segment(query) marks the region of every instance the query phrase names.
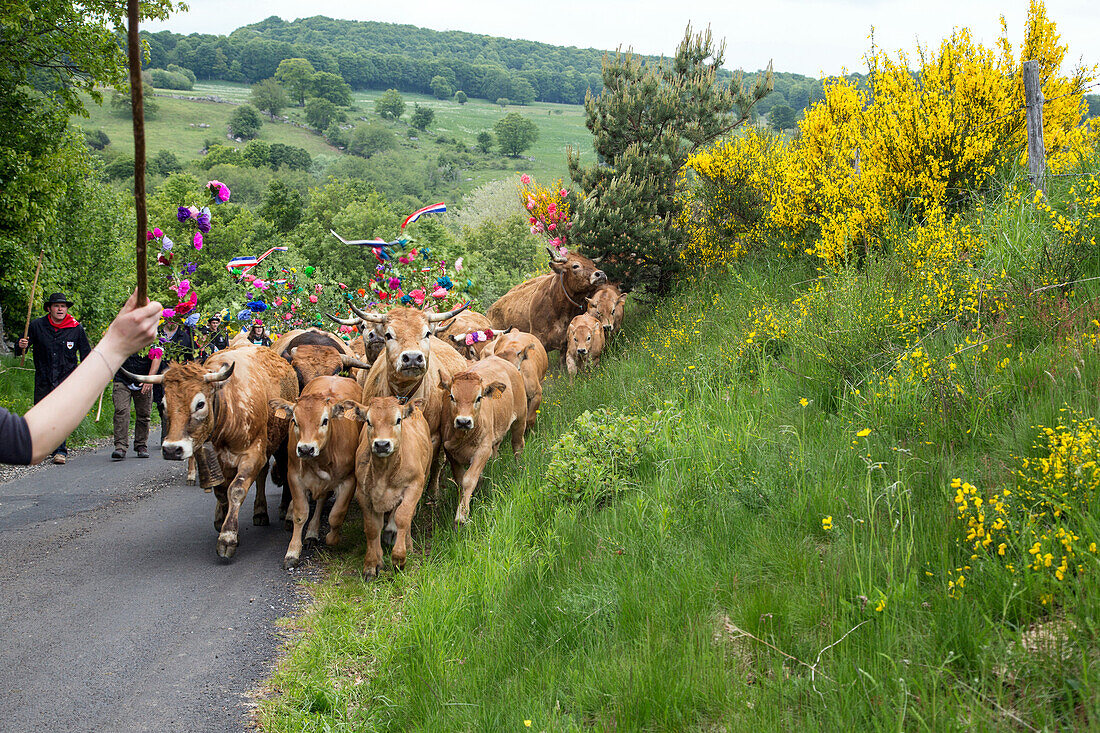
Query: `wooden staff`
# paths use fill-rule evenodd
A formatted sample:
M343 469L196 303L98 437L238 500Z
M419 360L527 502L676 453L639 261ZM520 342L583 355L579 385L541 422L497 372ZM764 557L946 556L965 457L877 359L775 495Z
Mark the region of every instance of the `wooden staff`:
M37 282L44 253L44 248L40 250L40 254L38 259L31 292L28 303L28 310L22 339L28 338L29 328L36 291ZM20 365L23 366L25 364L26 350L24 350L21 358Z
M134 187L136 222L136 274L137 278L136 303L140 307L148 303L147 288L146 245L147 220L145 174L146 170L146 153L144 123L141 43L138 29L139 13L139 0L128 0L127 10L128 20L128 57L131 92L134 147Z

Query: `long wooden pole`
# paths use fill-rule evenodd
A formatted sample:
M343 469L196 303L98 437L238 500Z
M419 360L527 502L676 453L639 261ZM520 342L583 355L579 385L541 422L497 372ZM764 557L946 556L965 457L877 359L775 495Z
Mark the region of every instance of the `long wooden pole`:
M37 282L39 275L44 252L44 248L40 250L40 254L38 259L30 296L28 302L28 310L22 339L28 338L29 329L29 325L31 318L36 292ZM21 357L20 365L23 366L25 362L26 353L25 349Z
M138 27L139 13L139 0L128 0L128 56L131 93L134 144L134 187L136 222L136 269L137 283L136 298L138 307L148 303L147 288L146 247L147 220L145 174L146 170L146 155L142 79L142 51Z

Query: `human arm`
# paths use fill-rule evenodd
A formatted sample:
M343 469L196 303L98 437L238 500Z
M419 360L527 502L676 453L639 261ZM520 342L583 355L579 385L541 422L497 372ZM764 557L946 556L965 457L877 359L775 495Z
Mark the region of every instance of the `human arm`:
M151 365L147 376L153 376L159 373L159 369L161 362L161 358L158 357L151 360ZM141 386L141 394L146 395L152 393L152 384L144 383Z
M128 356L154 340L162 308L161 304L154 302L142 307L136 307L136 294L130 297L110 326L105 336L72 373L57 387L27 412L25 417L32 439L32 464L40 461L69 436L81 421Z

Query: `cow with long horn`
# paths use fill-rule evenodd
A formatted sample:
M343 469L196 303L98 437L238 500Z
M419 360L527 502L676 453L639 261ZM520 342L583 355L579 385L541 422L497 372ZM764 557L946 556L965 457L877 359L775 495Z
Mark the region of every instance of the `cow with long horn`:
M468 368L469 364L466 359L447 343L433 335L440 324L453 318L465 309L465 305L451 311L440 313L429 313L413 308L395 308L384 314L369 313L352 308L356 314L380 330L385 343L385 349L363 380L362 404L369 404L374 397L396 397L404 403L414 399L424 399L423 411L431 432L433 455L431 483L433 494L437 499L440 495L439 485L438 458L441 442L439 426L442 409L442 398L437 388L442 377L450 377Z
M288 421L274 416L268 404L271 399L296 400L299 392L296 375L290 364L269 348L245 346L216 353L205 362L173 363L164 374L150 376L126 375L136 382L164 384L167 424L161 453L166 460L186 460L208 441L212 447L225 482L213 488L216 497L215 528L220 532L217 542L217 554L226 560L232 557L238 545L239 511L252 484L256 484L253 525L269 525L265 489L269 458L286 443Z
M586 311L586 299L608 280L605 273L597 267L595 261L571 252L565 254L548 247L551 273L533 278L514 287L491 306L487 314L496 329L504 330L511 327L530 333L539 339L547 352L556 350L564 354L568 326L573 317Z

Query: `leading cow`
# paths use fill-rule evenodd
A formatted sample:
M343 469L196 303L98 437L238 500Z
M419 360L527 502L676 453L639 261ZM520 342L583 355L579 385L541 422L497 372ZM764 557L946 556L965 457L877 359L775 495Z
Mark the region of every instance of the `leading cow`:
M208 441L213 446L224 481L214 489L217 500L214 524L220 532L217 542L217 552L224 560L232 557L238 545L239 511L251 485L256 483L253 524L268 525L265 485L269 458L286 442L287 422L274 417L269 408L270 399L296 400L298 393L297 378L291 365L266 347L242 346L215 353L205 362L174 363L164 374L151 376L129 375L137 382L164 383L167 425L161 453L166 460L186 460Z
M514 287L491 306L487 313L495 328L502 330L513 327L532 334L541 341L547 352L556 350L565 353L567 327L573 317L586 311L586 298L607 281L605 273L597 267L594 261L575 253L562 253L549 248L551 273L534 278Z

